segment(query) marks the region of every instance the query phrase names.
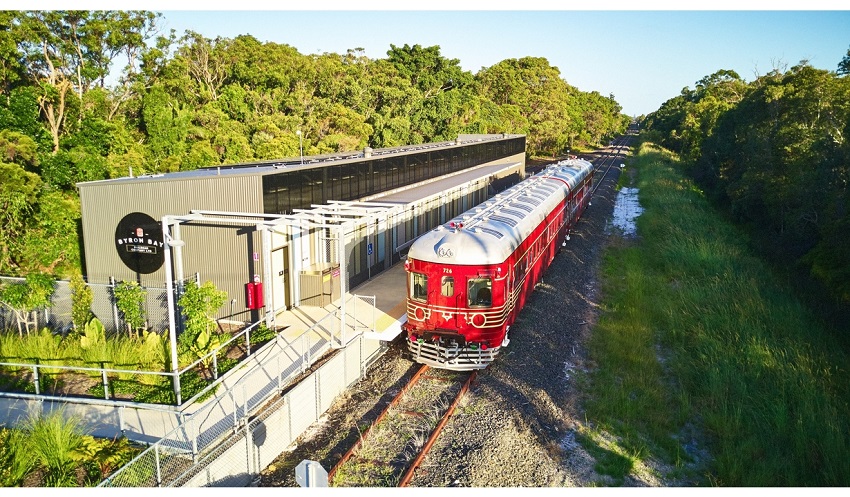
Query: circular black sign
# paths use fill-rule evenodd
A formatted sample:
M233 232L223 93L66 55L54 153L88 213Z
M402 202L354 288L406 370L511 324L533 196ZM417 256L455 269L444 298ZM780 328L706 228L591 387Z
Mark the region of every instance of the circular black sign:
M118 254L124 264L132 270L142 274L149 274L158 270L164 264L163 236L162 225L151 217L143 213L135 212L127 215L118 223L115 234L115 243Z

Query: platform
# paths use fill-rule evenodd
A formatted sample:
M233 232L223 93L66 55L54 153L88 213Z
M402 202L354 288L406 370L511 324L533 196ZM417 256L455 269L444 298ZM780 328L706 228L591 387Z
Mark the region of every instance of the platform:
M404 263L396 263L395 265L354 288L346 293L346 325L345 333L339 333L339 319L331 317L342 307L340 298L325 307L309 306L298 306L279 313L275 318L275 327L285 328L282 332L283 338L289 342L309 330L321 339L333 342L333 338L342 337L343 345L362 330L366 339L392 341L401 331L401 326L406 320L406 292ZM375 305L360 298L356 296L375 297Z

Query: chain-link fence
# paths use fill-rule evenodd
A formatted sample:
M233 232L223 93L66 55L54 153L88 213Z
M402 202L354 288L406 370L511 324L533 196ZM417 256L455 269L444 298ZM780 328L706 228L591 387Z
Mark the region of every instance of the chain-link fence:
M50 306L35 312L35 329L46 327L63 334L72 328L72 293L69 281L57 280L55 284L55 291L51 297ZM91 306L91 311L104 325L106 332L110 334L126 331L126 325L121 318L114 296L114 289L120 283L111 278L109 284L85 283L92 291L93 300ZM146 329L162 333L168 329L167 291L165 288L145 287L146 294L143 308L147 323ZM0 330L17 329L17 318L13 310L3 303L0 307ZM0 284L20 283L26 280L22 278L6 277L0 276Z
M178 486L245 486L251 484L263 469L269 464L328 409L336 397L361 377L368 366L381 352L381 342L357 336L345 347L336 350L329 359L309 375L304 375L318 357L331 351L331 337L315 330L334 326L329 321L338 320L338 316L330 314L293 340L287 341L280 337L255 355L251 367L233 371L225 378L223 391L186 418L177 428L99 485L111 487Z

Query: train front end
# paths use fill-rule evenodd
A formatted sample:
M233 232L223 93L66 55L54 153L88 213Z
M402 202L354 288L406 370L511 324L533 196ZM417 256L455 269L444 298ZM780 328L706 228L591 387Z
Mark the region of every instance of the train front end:
M461 223L452 223L425 234L412 245L405 263L407 275L407 322L403 328L407 334L409 351L415 361L438 368L463 371L486 368L496 357L503 346L508 345L507 330L511 307L507 286L509 267L506 261L510 252L506 254L497 246L487 245L475 230L465 230Z

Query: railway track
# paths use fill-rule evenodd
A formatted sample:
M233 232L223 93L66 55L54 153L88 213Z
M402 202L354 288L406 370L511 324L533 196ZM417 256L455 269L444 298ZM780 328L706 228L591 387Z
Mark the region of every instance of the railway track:
M622 147L628 147L631 141L631 134L627 133L616 140L612 146L615 152L607 152L602 156L593 161L596 173L594 179L594 185L591 193L594 194L605 178L612 167L621 159L622 155L621 151ZM598 174L604 167L604 171L600 177Z
M404 487L410 481L419 465L436 440L454 410L476 376L476 372L464 372L436 369L423 365L376 419L361 435L358 440L331 470L328 475L329 485L337 487L377 486L392 487Z

